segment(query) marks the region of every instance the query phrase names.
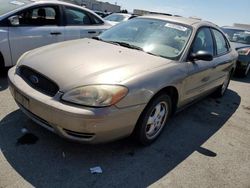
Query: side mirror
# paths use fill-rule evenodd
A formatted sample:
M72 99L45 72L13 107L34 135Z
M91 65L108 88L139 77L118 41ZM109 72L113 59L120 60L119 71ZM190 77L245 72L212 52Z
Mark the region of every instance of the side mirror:
M191 53L189 59L189 60L194 61L198 60L211 61L213 60L213 55L206 51L199 51L196 53Z
M18 26L20 24L19 20L19 16L15 15L16 16L12 16L8 18L9 21L12 26Z

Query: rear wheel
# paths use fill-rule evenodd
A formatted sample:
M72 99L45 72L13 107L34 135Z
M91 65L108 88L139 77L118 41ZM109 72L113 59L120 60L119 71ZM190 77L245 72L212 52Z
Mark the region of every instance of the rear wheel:
M3 75L5 71L4 60L2 55L0 51L0 77L3 76Z
M166 122L170 115L172 110L172 106L171 99L168 95L164 94L161 94L152 100L147 106L141 115L137 123L135 130L135 136L137 141L144 145L148 145L152 143L152 142L156 140L162 131L166 123Z
M250 70L250 61L245 69L236 70L236 75L240 77L246 77L248 74Z
M244 76L245 78L248 74L250 69L250 62L249 62L246 69L244 73Z

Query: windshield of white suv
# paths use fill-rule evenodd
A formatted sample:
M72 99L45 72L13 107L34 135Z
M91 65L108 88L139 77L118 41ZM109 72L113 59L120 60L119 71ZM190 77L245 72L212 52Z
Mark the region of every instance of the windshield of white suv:
M32 3L32 1L26 0L0 0L0 15L2 15L14 10L26 5Z
M250 31L248 30L232 29L226 28L222 28L222 29L227 36L231 42L234 42L246 44L250 44Z
M124 22L106 31L99 36L98 39L107 42L113 43L122 46L138 50L144 51L145 53L170 59L177 60L179 59L190 37L192 30L190 26L179 24L157 19L140 18L137 18Z

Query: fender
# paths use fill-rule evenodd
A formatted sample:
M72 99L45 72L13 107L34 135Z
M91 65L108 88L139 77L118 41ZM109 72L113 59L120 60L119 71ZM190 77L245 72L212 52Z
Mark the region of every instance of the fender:
M14 65L12 63L11 52L9 43L8 28L9 27L0 27L0 53L2 54L4 61L4 65L2 66L7 67Z

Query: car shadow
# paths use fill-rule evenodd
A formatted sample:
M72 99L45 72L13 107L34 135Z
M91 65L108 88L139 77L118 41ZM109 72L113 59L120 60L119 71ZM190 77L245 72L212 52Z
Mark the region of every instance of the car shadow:
M145 187L150 185L158 180L167 174L196 150L201 155L208 157L217 157L216 152L202 146L207 140L223 127L225 123L232 115L240 105L241 99L237 93L229 89L225 96L221 99L216 99L209 97L199 102L179 113L170 119L161 136L156 142L147 147L143 147L137 144L130 138L107 144L99 145L86 145L70 142L59 137L42 128L27 118L20 110L14 111L1 120L0 125L0 146L6 159L13 168L27 181L36 187ZM22 136L21 129L25 127L31 133L37 137L36 142L30 145L25 145L17 144L17 140ZM91 174L88 168L99 166L103 169L103 174Z

